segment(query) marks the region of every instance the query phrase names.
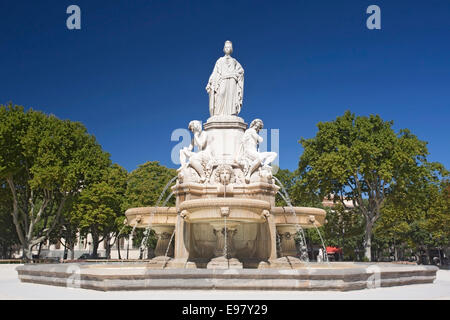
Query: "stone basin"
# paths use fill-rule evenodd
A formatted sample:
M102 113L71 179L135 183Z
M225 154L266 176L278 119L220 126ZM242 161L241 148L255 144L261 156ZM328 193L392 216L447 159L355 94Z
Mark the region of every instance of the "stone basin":
M222 222L226 216L228 222L251 223L263 223L266 221L266 217L270 212L271 206L269 202L263 200L239 198L221 198L206 198L183 201L180 205L180 211L186 222L192 223L209 222Z
M145 227L151 224L153 226L159 225L162 226L174 226L176 222L177 216L177 209L174 207L141 207L135 208L128 209L125 213L128 225L132 226L136 226L139 228Z
M347 291L385 287L432 283L435 279L438 268L434 266L410 265L401 265L390 263L334 263L325 264L311 263L304 265L277 264L261 269L224 269L170 268L162 270L160 266L144 262L138 263L126 263L91 264L87 263L41 264L27 264L16 268L21 282L106 291L127 290L256 290L290 290L294 291L327 290Z
M318 208L308 207L273 207L271 211L275 218L275 224L278 226L286 226L299 225L304 228L314 227L314 223L318 228L324 224L326 215L326 211L322 209ZM293 209L295 213L295 216L292 211Z

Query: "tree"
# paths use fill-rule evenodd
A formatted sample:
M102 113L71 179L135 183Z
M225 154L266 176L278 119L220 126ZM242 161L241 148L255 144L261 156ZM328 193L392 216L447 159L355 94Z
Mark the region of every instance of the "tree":
M422 170L409 185L405 185L403 189L394 191L387 200L383 208L383 215L376 224L375 230L375 234L377 238L385 239L385 241L391 240L394 248L395 256L397 259L397 245L402 244L416 251L420 251L422 247L439 247L448 245L450 241L450 224L449 195L448 191L449 181L449 173L442 164L436 163L428 163L422 167Z
M60 218L59 227L55 229L50 233L49 238L50 242L53 243L59 242L65 249L65 251L70 253L69 259L73 260L75 257L75 253L74 249L78 239L79 223L74 216L75 207L78 202L79 194L78 194L67 200L65 206L63 210ZM66 259L66 255L64 255L63 259Z
M114 165L104 170L102 179L97 182L91 184L84 189L77 200L72 217L72 221L79 225L80 230L82 234L91 234L93 243L93 249L92 254L95 258L98 254L98 246L101 241L105 241L106 257L109 257L112 245L110 239L115 238L124 226L123 224L125 217L122 210L127 182L127 171L118 165Z
M361 246L364 233L364 220L362 216L358 214L355 214L354 210L345 208L341 203L337 203L332 209L327 209L326 222L323 227L324 238L327 244L331 246L340 247L343 252L344 260L355 260L355 250Z
M23 249L24 258L31 259L31 251L34 246L46 240L57 225L63 209L67 200L77 194L84 186L97 179L101 168L107 166L110 162L108 154L103 151L94 136L90 135L81 123L64 120L30 109L25 112L23 107L10 105L0 107L0 176L6 181L12 196L12 217L18 237ZM48 217L46 227L40 231L44 217Z
M12 248L19 243L11 214L12 208L12 197L7 185L5 181L0 180L0 258L9 258L11 253Z
M400 190L411 183L422 170L426 160L427 151L426 142L421 141L408 130L404 129L397 133L392 129L393 121L383 121L378 115L364 116L356 116L347 110L343 116L337 117L335 121L318 123L318 134L313 138L300 140L304 150L299 162L299 174L301 178L298 185L304 191L318 195L322 198L331 194L335 195L334 200L340 202L347 209L344 200L351 200L355 208L354 212L362 214L365 219L365 235L364 239L365 257L371 261L371 241L374 225L381 215L383 206L388 196L396 190Z
M423 213L421 221L423 228L429 232L431 236L432 242L435 247L439 247L448 246L450 242L450 182L448 172L445 171L443 179L436 183L431 182L425 188L427 196L426 197L427 202L422 203L422 211Z
M129 174L124 206L123 209L125 211L130 208L148 206L163 206L165 201L167 200L166 206L171 206L175 205L175 197L170 197L171 191L169 187L163 194L163 190L172 179L177 176L176 170L161 165L156 161L152 161L141 165ZM150 256L150 250L155 248L156 242L156 236L153 230L150 230L145 244L148 249L148 256ZM133 238L133 245L141 244L142 239L144 239L144 233L138 229ZM143 252L141 252L139 257L143 257ZM161 199L160 203L157 203L159 199Z
M172 178L176 176L176 170L161 165L156 161L151 162L147 162L136 169L129 174L126 195L126 202L123 209L125 210L132 207L151 206L155 206L165 186ZM160 205L167 197L171 191L168 187L163 196ZM175 205L174 197L172 197L166 205Z

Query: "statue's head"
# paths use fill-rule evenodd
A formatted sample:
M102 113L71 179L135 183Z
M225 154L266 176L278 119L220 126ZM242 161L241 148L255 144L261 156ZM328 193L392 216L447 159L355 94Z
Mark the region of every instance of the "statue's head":
M257 132L263 128L263 121L260 119L256 119L251 122L250 127L251 128L255 129Z
M188 128L189 130L195 133L196 132L201 132L202 130L202 126L201 122L197 120L194 120L189 123Z
M227 40L224 45L223 52L227 55L231 55L233 51L232 42L228 40Z

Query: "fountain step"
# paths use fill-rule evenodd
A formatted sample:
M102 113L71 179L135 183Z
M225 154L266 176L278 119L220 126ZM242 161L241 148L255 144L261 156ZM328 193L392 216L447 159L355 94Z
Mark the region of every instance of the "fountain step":
M121 263L97 264L82 263L74 264L25 265L17 267L20 280L25 282L68 287L73 287L105 291L116 290L199 289L244 290L335 290L344 291L370 288L425 283L432 283L435 279L438 268L433 266L424 266L398 265L386 263L329 263L317 264L311 263L300 269L184 269L159 269L149 268L147 263Z
M258 268L262 269L263 268L285 269L297 269L304 268L308 266L308 263L306 263L302 261L298 258L293 256L286 256L279 258L271 260L270 260L266 263L261 263Z
M228 259L223 256L215 258L214 258L208 263L206 268L209 269L243 269L243 265L238 259L234 258L230 258Z

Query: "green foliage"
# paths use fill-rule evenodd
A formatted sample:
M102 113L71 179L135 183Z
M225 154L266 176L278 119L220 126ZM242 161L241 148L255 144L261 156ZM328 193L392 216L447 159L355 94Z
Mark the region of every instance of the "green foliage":
M365 243L366 255L370 260L370 249L373 226L380 216L386 199L394 192L400 192L415 182L417 176L421 174L425 169L427 150L425 142L421 141L407 130L401 130L398 134L392 129L393 121L384 121L377 115L372 115L368 117L356 116L348 111L343 116L337 117L335 121L319 123L317 136L309 140L302 138L300 142L304 150L299 162L298 174L299 178L295 187L297 194L310 195L311 199L322 199L330 194L335 195L334 200L341 203L348 210L343 200L349 200L353 202L355 208L352 212L362 214L365 219Z
M30 257L30 251L33 246L47 239L57 224L62 211L67 200L78 193L83 187L100 178L102 169L110 165L109 154L105 153L92 135L88 134L87 130L81 123L64 120L30 109L25 112L23 107L10 105L0 107L0 178L6 180L13 199L13 215L16 231L24 250L24 254Z
M324 231L323 231L325 242L326 240L327 245L343 248L344 258L351 260L354 260L354 254L355 250L361 248L363 244L364 226L364 219L362 215L356 213L352 210L348 210L338 203L334 206L333 210L327 209L326 223L323 227Z
M124 223L125 217L122 209L125 198L125 194L127 182L127 171L116 164L104 169L102 178L97 182L92 183L82 190L74 205L70 221L76 224L80 230L81 234L91 233L94 244L94 250L93 254L96 255L98 244L101 240L106 240L108 244L112 233L117 235L124 227Z
M126 195L126 201L123 209L125 210L132 207L151 206L155 205L161 193L166 185L170 180L172 178L176 176L176 170L168 168L159 164L156 160L152 162L147 162L136 169L129 174ZM170 188L168 188L161 201L160 205L171 192ZM168 205L173 205L176 203L173 196L167 204Z
M427 153L426 143L419 140L407 130L401 130L398 136L392 129L392 122L385 122L378 116L362 117L353 115L348 111L341 117L337 117L335 121L327 122L318 124L319 130L315 138L299 140L305 150L299 161L299 172L302 177L301 184L311 192L319 191L322 197L331 194L342 194L347 197L355 200L362 195L375 202L374 192L379 191L390 192L395 182L402 183L411 179L411 173L415 173L419 164L424 161ZM367 203L372 207L376 203Z
M380 241L389 242L402 242L410 248L416 248L420 246L442 246L450 244L450 232L449 187L448 173L443 166L437 163L430 163L425 166L419 175L415 177L414 182L407 186L403 189L392 194L387 200L383 209L383 215L377 223L374 231L376 236Z
M125 194L125 198L126 200L122 208L125 212L128 208L147 206L155 206L163 190L172 178L176 176L176 170L161 165L156 161L151 162L147 162L136 169L129 174L127 188ZM144 229L137 229L133 238L133 246L140 246L144 236ZM156 235L152 229L151 232L147 239L146 247L150 248L155 248L157 240ZM171 190L169 187L163 195L158 206L162 206L164 201L171 194ZM165 206L175 206L175 197L171 197Z
M12 210L13 210L11 193L8 188L5 181L0 180L0 258L9 258L8 254L10 249L15 245L19 244L19 242L11 214Z
M141 244L145 236L145 229L136 229L136 231L133 238L133 246L136 247L140 247ZM149 235L145 244L146 247L154 249L156 246L158 238L154 230L151 229Z
M278 169L277 174L276 172L275 177L281 182L289 196L291 199L292 192L292 188L295 183L295 179L296 177L293 172L292 172L287 169ZM277 206L287 206L287 204L280 195L277 194L276 197L275 202ZM281 188L279 192L282 192ZM292 198L291 201L293 202Z

